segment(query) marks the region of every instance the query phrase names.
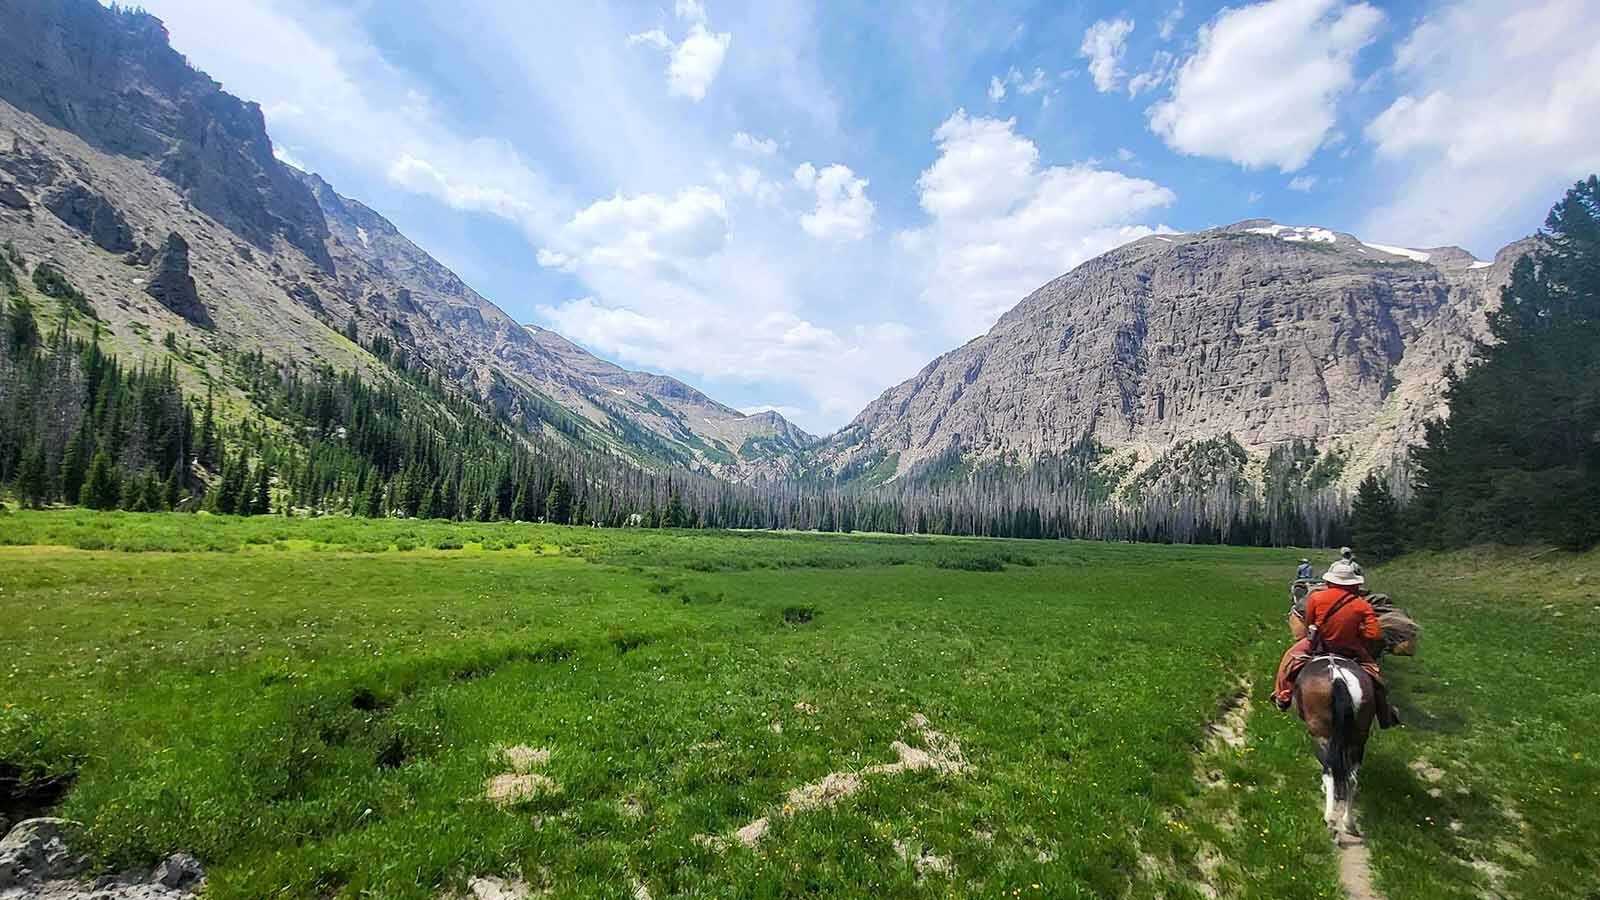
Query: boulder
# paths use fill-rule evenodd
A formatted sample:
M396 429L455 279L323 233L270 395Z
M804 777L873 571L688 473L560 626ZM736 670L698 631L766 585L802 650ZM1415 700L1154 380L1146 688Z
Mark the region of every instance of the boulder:
M209 312L201 302L189 266L188 243L175 232L170 234L154 259L154 274L144 291L167 308L193 323L208 328L214 325Z
M0 843L0 891L28 886L51 879L71 876L82 869L85 860L72 854L67 842L81 832L81 826L69 820L57 818L35 818L21 822L11 829Z
M134 233L121 213L109 200L80 183L75 182L50 192L43 198L42 205L66 224L84 234L96 245L109 252L124 253L135 249Z
M155 257L157 250L146 242L141 241L137 247L123 256L122 260L125 265L134 266L148 266Z
M196 858L186 853L176 853L166 859L157 867L152 876L152 882L170 889L185 891L197 891L204 882L205 874L202 866Z

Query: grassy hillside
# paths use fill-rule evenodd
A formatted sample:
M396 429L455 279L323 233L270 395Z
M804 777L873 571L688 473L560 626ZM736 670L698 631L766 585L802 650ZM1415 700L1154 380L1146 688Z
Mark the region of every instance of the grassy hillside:
M1238 747L1206 733L1243 674L1263 700L1282 635L1283 585L1295 554L1218 548L798 534L667 532L331 519L297 520L58 512L0 516L0 684L0 758L34 787L71 783L60 811L85 822L106 865L145 863L180 847L210 865L212 897L434 897L479 875L519 876L560 896L698 895L1051 896L1339 896L1334 853L1321 823L1317 772L1297 723L1257 702L1223 718L1245 725ZM1380 886L1391 897L1477 896L1503 866L1508 896L1563 897L1600 875L1594 844L1596 699L1573 689L1584 658L1574 630L1600 616L1570 582L1598 560L1546 558L1552 600L1494 595L1511 577L1472 570L1441 588L1432 567L1463 575L1451 559L1417 560L1379 574L1380 584L1416 610L1428 629L1421 656L1392 666L1411 728L1374 739L1363 801ZM484 800L486 782L504 774L529 795L503 808ZM893 772L897 740L940 764ZM1412 765L1422 757L1443 771L1441 800ZM734 834L764 816L770 829L753 849ZM514 745L550 751L514 765L503 752Z

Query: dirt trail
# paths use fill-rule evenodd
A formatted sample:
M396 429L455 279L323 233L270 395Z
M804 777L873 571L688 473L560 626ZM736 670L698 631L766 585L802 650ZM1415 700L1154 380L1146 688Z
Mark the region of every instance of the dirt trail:
M1339 858L1338 868L1340 881L1351 900L1384 900L1383 895L1374 888L1370 862L1370 853L1363 838L1357 835L1337 835L1335 841Z

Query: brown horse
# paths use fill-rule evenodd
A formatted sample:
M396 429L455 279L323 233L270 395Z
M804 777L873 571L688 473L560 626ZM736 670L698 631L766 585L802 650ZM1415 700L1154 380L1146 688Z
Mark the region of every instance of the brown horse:
M1309 660L1296 679L1293 694L1294 705L1313 739L1322 768L1325 793L1324 817L1329 829L1348 834L1357 834L1353 810L1359 770L1376 711L1374 702L1375 692L1371 677L1354 661L1337 655L1322 655Z

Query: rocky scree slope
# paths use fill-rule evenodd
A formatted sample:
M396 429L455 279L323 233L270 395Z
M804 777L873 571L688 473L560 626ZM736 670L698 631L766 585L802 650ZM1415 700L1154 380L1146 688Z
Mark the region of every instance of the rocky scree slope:
M1064 454L1084 437L1147 464L1181 443L1230 436L1254 459L1298 438L1344 453L1346 479L1389 464L1421 436L1424 421L1443 413L1447 366L1461 366L1487 334L1486 317L1527 242L1510 245L1485 262L1454 246L1423 251L1366 244L1350 234L1251 220L1207 231L1146 237L1097 257L1043 286L1001 317L988 333L936 359L913 378L888 390L816 451L821 469L903 477L943 457L1027 463L1045 454Z
M160 340L170 332L190 353L186 375L226 384L222 350L259 350L267 357L388 376L387 368L364 349L380 337L431 372L535 433L656 466L675 463L730 478L783 474L811 438L774 415L744 416L671 379L623 371L546 332L525 328L475 292L371 209L341 196L322 180L276 160L259 106L231 96L171 48L160 20L141 12L108 9L93 0L0 0L0 239L13 241L26 259L58 268L88 297L107 343L129 359L164 358ZM237 410L249 401L240 395L227 398Z

